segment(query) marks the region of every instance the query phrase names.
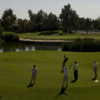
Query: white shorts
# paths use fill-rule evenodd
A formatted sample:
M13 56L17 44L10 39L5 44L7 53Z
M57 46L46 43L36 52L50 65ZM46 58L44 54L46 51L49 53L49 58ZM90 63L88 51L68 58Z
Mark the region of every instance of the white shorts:
M32 73L32 79L36 79L36 73Z

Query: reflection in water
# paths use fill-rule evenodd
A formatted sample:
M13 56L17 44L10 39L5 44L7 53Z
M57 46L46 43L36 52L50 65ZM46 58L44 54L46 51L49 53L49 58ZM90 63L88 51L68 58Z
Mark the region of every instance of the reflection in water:
M21 43L4 43L2 44L1 44L0 48L0 52L12 52L25 51L29 51L42 50L48 50L61 51L61 45L55 45L47 44L49 45L43 44L35 44Z

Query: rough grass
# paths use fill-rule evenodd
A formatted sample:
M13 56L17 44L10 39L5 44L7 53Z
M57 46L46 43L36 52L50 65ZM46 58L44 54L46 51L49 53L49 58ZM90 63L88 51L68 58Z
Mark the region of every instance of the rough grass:
M94 60L97 60L98 64L98 79L97 77L98 81L100 77L100 70L99 66L100 62L100 52L92 53L65 52L53 51L28 51L24 52L10 52L0 53L0 95L2 95L3 100L49 100L85 100L99 100L100 88L100 82L96 83L93 80L92 82L92 78L94 77L93 69L93 66ZM79 78L75 83L71 83L71 82L73 79L73 72L72 68L70 69L69 74L69 85L67 89L60 95L58 94L62 91L61 90L63 79L63 73L61 73L61 67L63 59L63 55L66 54L69 58L69 59L66 64L68 68L72 63L74 66L74 62L77 61L79 65ZM36 63L37 70L38 68L36 84L33 86L28 88L27 85L28 87L31 77L31 69L34 63L35 65Z

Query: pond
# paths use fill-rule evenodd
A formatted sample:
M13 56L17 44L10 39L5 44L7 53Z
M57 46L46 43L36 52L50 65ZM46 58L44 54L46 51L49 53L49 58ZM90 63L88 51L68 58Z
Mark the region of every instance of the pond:
M12 52L25 51L29 51L42 50L50 50L57 51L61 51L61 45L57 45L53 44L55 45L51 44L41 44L27 43L4 43L0 45L0 52Z

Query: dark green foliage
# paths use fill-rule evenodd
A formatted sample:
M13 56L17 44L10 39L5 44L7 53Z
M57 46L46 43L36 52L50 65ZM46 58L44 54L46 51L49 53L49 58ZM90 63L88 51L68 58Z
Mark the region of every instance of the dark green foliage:
M6 9L2 15L2 17L4 28L7 32L8 29L10 32L11 29L12 24L13 25L16 20L17 17L15 17L17 16L13 14L13 10L10 8L8 9Z
M1 38L5 40L7 42L18 42L19 40L19 36L15 33L3 33L1 36Z
M100 45L99 41L95 42L94 43L94 39L90 39L86 38L82 39L79 38L74 41L76 42L70 43L64 43L62 46L62 51L70 51L83 52L95 52L100 51Z
M38 12L39 13L35 14L30 10L28 11L30 19L30 24L28 25L32 24L34 26L28 27L32 30L30 31L46 31L47 30L52 32L53 30L57 30L59 26L60 22L56 15L55 15L52 13L48 14L46 13L42 10L38 11Z
M72 30L76 30L75 31L79 28L79 17L76 12L76 11L72 9L70 4L66 5L65 4L64 9L63 7L61 13L59 17L61 19L61 23L63 28L63 30L66 34L67 32L72 33Z
M98 25L98 29L100 32L100 25Z
M1 24L1 21L0 24L0 37L1 35L2 34L4 29L3 28Z
M87 33L87 35L90 28L91 30L91 19L89 18L88 17L85 21L85 26L84 26Z
M46 32L42 32L38 35L45 35L43 36L48 35L58 34L58 32L54 32L53 30L53 32L49 31L44 31Z

